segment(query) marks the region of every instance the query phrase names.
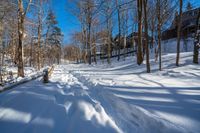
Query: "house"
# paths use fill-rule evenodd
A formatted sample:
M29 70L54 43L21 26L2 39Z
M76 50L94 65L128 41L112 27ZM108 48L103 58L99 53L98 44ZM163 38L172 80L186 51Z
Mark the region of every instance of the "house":
M197 26L196 22L197 22L198 15L200 11L200 7L198 8L193 9L183 12L182 16L181 29L182 30L181 33L181 38L186 38L193 37L193 36L195 32L195 30ZM177 20L178 16L177 14L173 21L169 29L165 30L162 34L162 40L168 40L174 38L178 37L177 36Z
M120 47L120 56L125 55L123 54L129 55L127 54L132 54L136 53L137 49L138 39L138 32L131 32L127 37L121 36L120 39L120 46L119 44L119 34L117 35L113 38L111 38L110 51L111 49L111 57L117 57L119 53L118 48ZM91 49L92 51L94 47L96 51L96 54L97 58L104 59L108 58L107 57L108 50L107 39L106 34L102 34L102 31L101 34L98 35L98 38L94 44L95 44L95 47L92 46ZM142 46L143 52L145 49L145 43L146 37L145 39L145 34L143 31L142 36ZM149 35L149 44L152 44L152 39ZM126 45L124 45L124 42L126 38ZM92 57L94 56L92 52Z
M121 37L121 40L120 49L128 48L132 48L133 46L137 46L138 40L138 32L133 32L129 34L126 38L126 46L124 46L124 37ZM141 46L144 46L145 42L146 37L145 39L145 34L143 31L142 36L142 43L143 45ZM114 39L115 44L118 44L119 42L119 35L117 35ZM149 43L151 43L151 38L149 35Z
M136 47L138 43L138 32L133 32L127 36L127 47L130 48L132 44L133 46L133 43ZM143 31L142 36L142 46L146 45L145 44L145 39L146 41L145 34ZM149 43L147 43L151 45L152 43L151 44L152 37L150 36L148 36L148 39Z

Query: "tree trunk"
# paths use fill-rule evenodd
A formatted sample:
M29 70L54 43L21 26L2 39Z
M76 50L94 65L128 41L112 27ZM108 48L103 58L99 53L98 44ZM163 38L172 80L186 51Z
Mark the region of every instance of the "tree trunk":
M88 63L91 64L91 38L90 40L91 36L90 38L91 34L91 23L89 21L88 28L88 37L87 35L88 39L87 43L88 45Z
M162 61L161 56L162 52L160 51L162 51L161 46L161 28L159 23L158 25L158 47L159 61L159 69L161 72L162 68Z
M119 37L118 40L119 38L118 43L118 48L117 46L118 52L118 60L117 58L118 62L120 59L120 55L121 41L121 26L120 28L121 24L120 13L120 8L118 2L118 0L116 0L117 11L118 17L118 29L119 35L118 33Z
M82 27L82 34L83 46L84 44L82 54L82 59L84 63L87 63L87 58L86 57L87 53L86 49L87 51L87 46L86 35L86 31L84 27Z
M30 67L32 67L33 55L33 39L31 39L31 45L30 54L30 58L29 63Z
M194 44L193 59L193 63L198 64L199 63L198 60L199 53L200 43L200 39L199 41L200 36L200 32L199 28L200 24L199 26L200 20L200 9L198 12L198 15L196 23L197 27L196 28L195 38L193 39L195 39Z
M194 46L193 59L193 63L198 64L199 63L198 60L199 53L199 49L197 45L197 43L195 43ZM199 40L198 41L199 43Z
M4 44L2 43L3 41L2 42L3 36L2 38L3 34L3 24L1 20L0 21L0 45ZM2 82L3 81L2 70L3 65L0 61L0 82ZM0 56L0 60L2 60L3 56L2 58L3 53L3 49L1 48L4 46L0 46L0 52L1 52ZM2 54L2 55L1 56L1 54Z
M137 49L137 63L138 65L142 64L143 60L142 51L142 0L137 0L137 4L138 16L138 42L137 46L138 44Z
M111 31L111 20L109 20L108 16L107 18L107 60L108 64L111 64L110 57L111 59L111 44L112 46L111 42L112 44L111 39L112 38Z
M160 7L161 3L160 0L157 0L157 6L156 4L157 8L157 14L158 24L157 28L158 32L158 47L159 61L159 69L161 72L162 68L162 61L161 56L162 52L161 43L161 13L160 13L161 11Z
M108 64L111 64L110 57L111 59L111 45L110 36L109 35L108 40L107 44L108 42L107 55L108 55L107 60Z
M18 34L19 38L18 47L18 76L23 77L24 77L24 70L23 55L23 45L24 29L24 16L23 5L22 0L18 0L18 9L19 7L18 14Z
M40 70L40 52L41 38L41 18L40 14L41 16L40 12L38 15L38 40L37 53L37 69Z
M152 18L151 21L151 27L152 25L151 29L152 27L151 32L151 37L152 35L151 39L151 43L150 48L152 49L154 45L154 31L155 27L154 18Z
M146 63L147 73L150 73L150 69L149 54L149 46L148 42L149 44L148 33L148 27L147 12L147 0L143 0L144 6L144 13L145 27L145 39L146 37L145 43L146 57Z
M177 27L178 25L177 30L177 53L176 62L176 66L179 66L179 60L180 56L179 58L180 54L180 41L181 37L180 39L181 29L181 25L182 21L181 23L182 19L182 7L183 3L182 5L182 0L179 0L180 7L179 8L180 12L179 10L178 23Z
M96 65L97 64L96 53L96 44L94 44L93 53L94 57L94 61Z

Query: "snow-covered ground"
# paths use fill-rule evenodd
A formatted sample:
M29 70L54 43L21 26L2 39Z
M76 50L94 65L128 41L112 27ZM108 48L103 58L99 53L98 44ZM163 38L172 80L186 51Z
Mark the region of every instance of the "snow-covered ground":
M89 66L84 64L69 64L56 66L51 78L51 82L47 84L43 84L40 78L2 93L0 93L0 128L1 132L6 133L15 132L20 133L27 132L31 133L35 132L44 133L91 133L95 132L100 133L104 132L107 133L115 132L122 133L185 133L200 133L200 65L196 65L192 64L192 53L182 53L180 67L175 67L175 54L168 54L163 56L163 71L157 71L158 65L152 59L152 74L145 74L145 63L138 67L135 63L134 57L127 58L126 61L114 62L109 66L106 64L102 64Z
M173 38L171 39L162 41L162 52L165 53L176 53L176 48L175 48L177 44L177 38ZM185 39L182 38L180 42L180 52L192 52L194 47L194 38L188 37L189 38Z
M35 69L31 67L25 67L24 70L24 77L18 77L17 72L17 67L7 67L5 70L6 73L3 73L8 75L4 76L3 77L3 84L4 85L0 86L0 92L6 89L16 85L22 83L29 81L43 75L43 72L44 70L49 68L48 65L47 67L43 67L42 69L38 71Z
M17 75L17 71L18 71L17 67L9 66L4 66L3 69L2 73L6 76L3 76L3 82L5 82L5 83L11 80L15 80L13 79L17 80L20 80L21 78L20 76L18 79ZM24 71L25 77L30 77L28 76L35 74L33 73L37 73L37 70L32 67L24 67Z

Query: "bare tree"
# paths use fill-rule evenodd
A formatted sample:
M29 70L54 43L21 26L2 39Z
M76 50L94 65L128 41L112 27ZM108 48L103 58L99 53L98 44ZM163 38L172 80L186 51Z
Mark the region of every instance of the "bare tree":
M120 16L121 12L120 10L121 6L119 4L119 0L116 0L117 16L118 20L118 33L119 31L118 36L118 43L117 47L118 51L118 60L117 58L118 62L120 60L120 56L121 42L121 16L120 18L121 14Z
M172 1L170 0L156 0L156 12L157 24L158 40L158 50L156 50L157 52L155 53L159 55L159 69L161 72L162 68L162 55L161 34L163 26L169 19L172 16L174 8L172 5ZM157 58L157 55L156 56Z
M1 13L0 16L0 46L1 44L0 49L0 83L2 83L3 79L2 74L2 70L3 62L2 64L3 56L3 44L2 46L3 40L3 20L5 16L6 10L5 8L1 7L0 10L1 8L0 13ZM4 2L6 1L1 1L1 5L6 6L4 5L5 3Z
M198 59L200 46L200 28L199 30L200 24L200 9L198 12L198 16L196 22L196 28L195 39L194 44L193 59L193 63L198 64L199 63Z
M105 42L107 45L107 60L108 64L111 64L111 60L110 57L111 59L111 54L112 50L111 52L112 40L112 34L113 26L112 17L112 13L113 7L112 9L113 3L113 1L112 0L108 0L104 2L103 7L103 13L105 17L106 25L107 36Z
M160 10L161 6L160 8L161 2L160 0L157 0L157 14L158 24L157 28L158 32L158 45L159 59L159 69L161 72L162 69L162 67L161 64L162 66L161 61L161 49L162 51L161 46L161 26L162 22L161 17L161 8Z
M2 70L4 66L4 58L6 53L8 53L8 50L5 49L5 43L9 44L7 43L9 43L8 39L6 42L3 37L5 35L6 31L9 32L8 36L11 32L10 33L11 27L10 29L9 25L11 21L10 18L12 18L12 16L14 12L13 12L15 8L11 5L10 1L6 0L2 0L1 2L0 0L0 82L4 81L3 80Z
M156 11L155 0L151 0L153 1L149 1L148 4L148 12L147 10L148 24L149 26L148 27L151 32L151 39L150 48L152 49L154 45L155 41L155 37L156 25ZM155 46L155 50L156 52L156 48Z
M37 69L40 70L40 69L44 64L44 59L45 49L42 53L41 49L42 51L42 32L44 31L44 27L43 25L44 21L42 20L45 20L45 14L44 12L46 7L44 6L47 4L48 0L39 0L35 1L35 2L37 21L37 46L36 50L37 54ZM44 45L48 42L46 42L47 40L49 27L48 26L46 30L47 30L46 38L44 44ZM49 8L47 8L46 13L48 9Z
M142 7L143 3L142 5L142 0L137 0L137 11L138 15L137 13L138 17L138 41L137 46L138 44L137 49L137 63L138 65L142 64L143 60L142 49Z
M37 26L38 34L38 40L37 55L37 68L39 71L41 66L40 65L41 62L40 61L41 48L40 50L41 44L41 39L42 25L42 0L38 0L38 14L37 12L38 16L38 28Z
M125 59L127 54L125 53L129 52L126 50L128 50L127 45L127 41L128 27L128 18L129 20L128 12L129 14L127 7L125 6L122 12L122 17L121 18L122 24L121 28L122 26L122 30L123 38L122 36L123 40L123 47L124 61Z
M181 31L182 17L182 11L183 1L181 0L179 0L179 13L178 17L177 30L177 51L176 62L176 66L179 66L179 60L180 56L179 58L180 54L180 45L181 35Z
M71 12L77 17L80 22L82 33L82 41L84 48L82 54L83 52L83 56L85 63L88 62L90 65L92 62L92 52L94 56L94 60L95 62L95 57L94 53L96 53L95 50L95 43L94 38L96 38L94 33L92 32L95 31L96 33L95 27L96 29L95 25L97 24L98 18L98 13L100 12L100 8L101 6L104 1L92 0L73 0L73 2L71 1L75 8L73 9L67 9ZM87 60L86 59L87 57Z
M18 0L18 33L19 37L18 48L18 76L24 77L24 69L23 54L23 40L25 36L24 31L24 23L26 15L29 9L30 5L32 1L33 0L29 0L28 3L27 7L25 9L24 7L23 0Z
M145 25L145 43L146 57L146 63L147 73L150 73L150 69L149 56L149 42L148 27L147 12L148 5L147 7L148 0L147 2L147 0L143 0L144 10L144 19L145 23L144 21Z

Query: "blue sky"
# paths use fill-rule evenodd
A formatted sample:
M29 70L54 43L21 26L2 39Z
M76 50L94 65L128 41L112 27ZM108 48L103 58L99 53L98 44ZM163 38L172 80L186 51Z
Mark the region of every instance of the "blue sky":
M66 6L67 0L52 0L51 4L51 8L53 9L57 19L58 23L58 25L61 29L64 34L64 43L68 43L70 42L70 38L71 32L72 34L74 30L78 31L80 29L79 26L78 20L77 20L75 16L73 16L70 12L66 10Z
M66 9L67 0L52 0L51 4L51 8L53 9L55 13L59 24L58 25L61 29L64 34L64 43L67 44L65 43L70 43L70 36L73 32L74 31L79 31L80 27L79 23L78 22L78 21L75 16L68 11ZM195 7L200 7L200 0L184 0L184 2L190 1L194 8Z

